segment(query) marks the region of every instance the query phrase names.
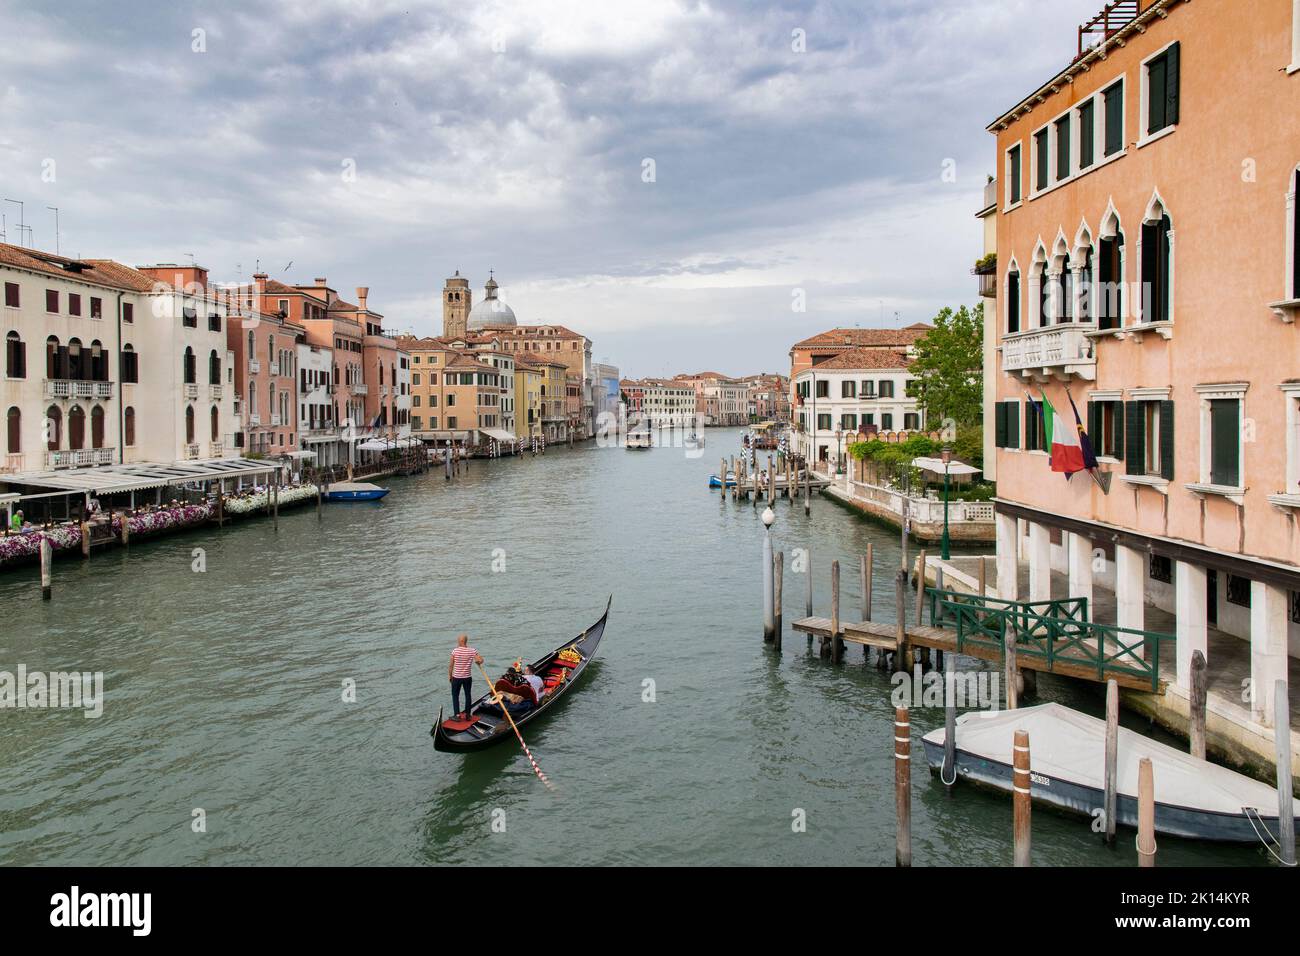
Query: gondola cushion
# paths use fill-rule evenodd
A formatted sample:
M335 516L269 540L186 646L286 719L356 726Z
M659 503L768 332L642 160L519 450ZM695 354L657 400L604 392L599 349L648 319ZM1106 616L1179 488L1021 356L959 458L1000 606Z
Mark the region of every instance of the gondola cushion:
M456 718L445 719L442 726L446 730L452 732L462 732L479 722L480 718L477 716L472 716L468 720Z
M577 666L577 662L571 662L563 660L557 658L553 663L556 666L569 669L575 668Z
M536 695L531 684L526 682L517 685L510 682L502 677L494 687L500 693L508 693L518 696L531 703L536 704L537 700Z

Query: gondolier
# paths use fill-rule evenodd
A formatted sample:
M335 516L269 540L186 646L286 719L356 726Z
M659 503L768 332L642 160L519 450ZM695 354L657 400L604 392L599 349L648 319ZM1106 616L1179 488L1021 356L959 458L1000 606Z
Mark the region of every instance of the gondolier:
M472 677L471 666L476 663L482 665L483 659L476 649L468 646L468 635L462 634L457 637L457 645L451 653L449 664L449 677L453 699L453 713L459 715L463 713L459 706L460 693L463 689L465 702L465 711L468 711L472 701Z

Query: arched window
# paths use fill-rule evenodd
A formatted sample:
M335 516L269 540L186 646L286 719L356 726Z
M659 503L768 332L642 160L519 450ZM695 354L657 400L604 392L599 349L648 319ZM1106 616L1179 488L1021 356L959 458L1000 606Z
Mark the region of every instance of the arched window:
M99 449L104 447L104 429L105 425L103 408L100 406L93 406L91 413L91 447L94 449Z
M9 331L6 336L6 358L5 373L9 378L22 379L26 377L25 353L25 345L17 331Z
M82 450L85 446L85 414L80 406L74 405L68 415L69 446L70 450Z
M90 355L88 371L90 379L94 381L108 381L107 354L99 340L93 340L90 349Z
M1011 334L1020 332L1021 316L1021 278L1018 266L1013 257L1007 273L1006 300L1006 333Z
M272 363L276 359L274 341L274 335L270 335L268 338L268 350L267 357L268 363Z
M1166 322L1172 319L1173 236L1172 223L1160 199L1156 195L1152 201L1142 222L1141 253L1142 300L1142 319L1143 323Z
M46 413L47 446L49 451L57 451L61 448L62 436L62 413L58 407L52 405L47 408Z
M127 407L124 412L124 445L130 447L135 445L135 412L133 407Z
M47 361L46 378L51 379L57 379L61 378L63 352L60 347L59 339L51 334L46 341L46 349Z
M1040 244L1035 253L1030 273L1031 293L1031 321L1026 324L1030 328L1041 328L1051 323L1050 280L1047 271L1048 261L1046 251Z
M192 348L187 346L184 353L183 360L183 380L185 384L197 384L196 365L196 357Z
M219 410L217 406L213 405L210 411L210 438L213 443L219 441Z
M21 411L15 406L8 409L6 418L7 430L7 453L12 454L19 454L21 450Z
M195 440L195 418L193 406L187 406L185 414L186 444L193 444Z
M247 358L250 362L255 360L255 336L254 332L250 330L247 336L248 341L247 354Z
M78 338L73 338L68 343L67 350L66 377L73 380L84 380L85 376L82 364L82 344Z
M209 362L209 385L221 385L221 364L217 351L214 349L210 351Z
M1097 280L1095 300L1095 309L1099 329L1116 329L1122 326L1125 306L1124 287L1125 263L1124 236L1118 216L1112 208L1103 219L1097 245Z
M1094 281L1093 250L1090 240L1085 232L1083 243L1076 248L1080 264L1078 272L1079 284L1078 295L1077 321L1091 323L1095 320L1094 299Z
M1060 260L1060 271L1057 283L1057 295L1058 301L1056 312L1059 317L1058 322L1074 322L1074 305L1073 301L1074 289L1074 281L1070 256L1067 252Z
M139 378L138 367L138 355L131 344L127 343L123 347L120 357L120 378L123 383L138 383Z

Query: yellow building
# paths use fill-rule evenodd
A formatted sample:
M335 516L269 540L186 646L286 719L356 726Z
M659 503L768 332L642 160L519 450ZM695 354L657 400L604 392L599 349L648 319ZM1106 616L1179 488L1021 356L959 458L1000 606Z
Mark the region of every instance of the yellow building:
M521 353L516 357L515 376L515 434L523 439L542 435L542 390L546 377L546 366L533 361Z

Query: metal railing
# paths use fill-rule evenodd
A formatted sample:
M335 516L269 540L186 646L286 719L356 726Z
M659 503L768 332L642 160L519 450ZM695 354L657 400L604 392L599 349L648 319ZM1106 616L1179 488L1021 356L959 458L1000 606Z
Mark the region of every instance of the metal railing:
M1050 672L1058 662L1095 669L1097 681L1104 681L1108 675L1122 674L1150 683L1153 692L1159 689L1160 644L1175 639L1170 634L1089 622L1087 600L1079 597L1031 602L1019 602L927 587L932 626L956 630L956 651L961 652L964 646L982 646L1003 652L1008 633L1013 635L1017 656L1043 661Z

